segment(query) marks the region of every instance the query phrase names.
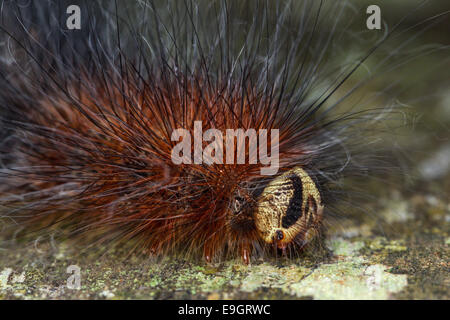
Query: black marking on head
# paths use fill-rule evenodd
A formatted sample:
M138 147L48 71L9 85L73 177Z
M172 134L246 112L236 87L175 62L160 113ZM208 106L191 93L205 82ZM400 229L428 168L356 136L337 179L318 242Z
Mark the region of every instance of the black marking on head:
M317 212L317 203L313 196L309 194L308 199L308 200L305 207L305 213L308 214L308 221L307 223L309 227L312 223L314 218L314 216ZM310 208L311 208L311 212L309 213Z
M315 214L317 213L317 209L318 209L316 200L315 199L312 195L309 195L308 199L308 203L309 201L311 208L312 206L312 213Z
M295 224L298 219L302 216L303 190L302 182L300 177L294 174L289 177L293 186L294 190L293 196L291 198L285 215L282 219L282 228L288 228L294 224Z

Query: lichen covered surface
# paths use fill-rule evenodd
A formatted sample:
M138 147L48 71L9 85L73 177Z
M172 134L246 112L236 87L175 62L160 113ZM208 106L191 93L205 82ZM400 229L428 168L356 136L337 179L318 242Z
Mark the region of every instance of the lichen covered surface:
M380 90L373 108L378 108L384 102L379 100L393 83L400 83L403 94L398 97L401 105L413 110L422 121L407 125L408 132L396 138L402 147L402 153L415 165L417 170L408 171L406 179L411 175L415 181L412 185L398 184L391 189L383 180L362 189L373 199L368 203L356 203L365 212L337 220L325 219L330 226L325 240L326 254L305 254L295 259L271 258L253 260L249 266L238 260L228 260L215 264L207 264L203 261L169 257L158 260L143 254L130 254L126 249L114 249L100 256L91 252L83 253L72 242L47 239L41 238L34 242L10 241L2 237L3 225L0 219L0 299L446 299L450 299L450 96L448 82L448 50L440 50L442 58L430 55L406 64L403 69L397 69L382 78L389 82L371 83L367 90ZM448 44L449 34L443 24L438 24L425 35L424 40L416 39L416 33L405 32L403 41L394 36L393 49L386 52L395 52L402 41L413 42L415 50L432 42ZM414 10L414 14L408 14L408 29L443 10L446 1L433 1L429 3L439 11ZM390 1L391 7L381 9L385 17L391 15L391 21L400 21L410 9L404 6L416 1ZM73 274L66 271L69 266L79 266L81 288L74 289L67 285ZM365 8L373 1L354 1ZM345 43L344 49L354 46Z
M148 256L129 254L120 250L114 250L102 255L78 254L72 248L70 242L38 241L31 244L2 242L0 246L0 298L5 299L260 299L450 299L450 202L444 195L440 197L423 190L423 194L397 195L383 202L380 216L384 222L380 223L380 219L368 219L341 221L339 230L331 231L325 243L329 250L327 254L320 257L308 254L292 260L271 258L252 261L251 265L245 265L239 260L230 260L215 264L169 257L158 261ZM71 289L66 286L71 274L66 271L71 264L80 267L80 289Z

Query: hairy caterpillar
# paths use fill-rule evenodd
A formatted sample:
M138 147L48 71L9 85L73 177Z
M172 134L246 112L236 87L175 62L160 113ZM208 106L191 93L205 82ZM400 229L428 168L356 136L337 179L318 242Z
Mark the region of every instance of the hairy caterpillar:
M0 164L0 206L2 219L17 223L31 233L67 229L67 235L96 247L110 242L133 243L134 249L146 249L155 254L174 252L203 255L207 261L238 255L247 263L255 256L271 252L295 255L314 239L320 237L327 211L346 189L341 186L342 177L352 176L366 178L375 171L392 167L383 156L390 147L389 142L371 138L367 133L379 126L386 116L392 121L396 109L391 106L367 108L348 101L374 74L352 83L351 79L394 33L398 24L365 47L356 58L351 57L338 64L331 58L342 50L337 44L341 38L352 37L345 22L354 12L349 1L252 2L200 1L173 2L137 1L132 3L103 1L79 2L82 18L81 30L69 30L64 26L68 1L5 2L2 10L1 39L0 100L2 132ZM173 163L173 149L180 141L173 138L173 132L181 128L195 137L195 123L200 121L204 130L279 130L279 141L267 140L267 151L277 144L279 168L273 176L260 173L267 164L250 162L252 151L244 148L245 163L206 163L190 158L188 163ZM395 52L375 64L375 72L390 70L399 65ZM200 145L203 152L212 143L209 138ZM236 136L236 143L248 141L250 137ZM230 154L234 161L240 156L237 148ZM195 158L194 144L188 146ZM260 144L253 152L261 154Z

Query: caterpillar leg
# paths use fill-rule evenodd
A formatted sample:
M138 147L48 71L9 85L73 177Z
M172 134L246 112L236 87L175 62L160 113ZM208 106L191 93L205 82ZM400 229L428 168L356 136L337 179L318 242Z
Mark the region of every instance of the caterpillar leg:
M240 245L240 253L243 263L247 265L250 264L251 256L251 247L249 243L248 242L244 242L244 243Z
M212 258L210 257L212 257L212 253L210 247L205 244L204 247L204 258L207 263L211 263Z
M203 246L203 254L204 258L207 263L211 263L216 255L217 251L217 244L216 239L209 239Z

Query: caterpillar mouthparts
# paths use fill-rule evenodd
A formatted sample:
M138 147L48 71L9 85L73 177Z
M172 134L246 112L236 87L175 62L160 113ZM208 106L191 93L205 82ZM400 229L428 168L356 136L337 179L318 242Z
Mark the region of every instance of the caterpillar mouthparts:
M328 212L332 212L335 201L348 191L341 182L343 177L367 178L372 172L392 167L381 160L390 143L371 137L371 132L393 111L391 106L374 108L347 101L383 67L390 68L395 55L390 53L363 79L352 78L392 33L387 32L356 59L346 55L344 60L333 60L348 35L353 46L361 40L347 30L347 18L354 13L346 1L257 1L239 2L194 0L181 2L145 1L107 3L103 1L84 3L75 11L82 19L77 23L69 22L63 2L31 1L25 5L13 1L3 4L0 33L0 219L12 223L8 230L23 228L26 236L63 232L63 237L77 240L88 248L97 249L111 245L131 245L132 249L160 255L174 252L203 257L208 261L238 256L247 264L254 257L280 253L294 256L321 234Z

